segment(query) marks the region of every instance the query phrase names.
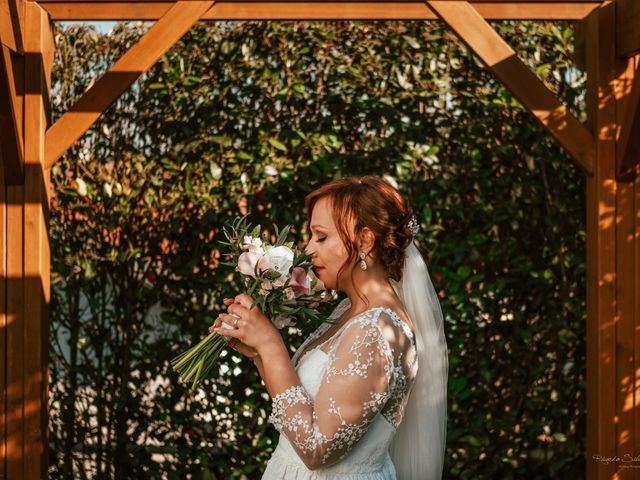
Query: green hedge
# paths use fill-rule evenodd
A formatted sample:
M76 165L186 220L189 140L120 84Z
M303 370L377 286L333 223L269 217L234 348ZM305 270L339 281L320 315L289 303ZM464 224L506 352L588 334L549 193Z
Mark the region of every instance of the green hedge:
M336 176L382 174L407 196L422 218L417 240L441 297L450 354L449 415L445 478L582 478L585 470L585 176L513 98L443 26L435 22L320 23L252 22L198 25L129 90L52 169L56 192L51 211L52 273L50 430L50 478L189 478L200 479L259 478L277 441L277 431L266 422L271 403L252 364L233 354L218 377L192 398L169 367L169 359L200 338L222 308L222 298L238 291L226 268L219 268L221 227L225 219L248 211L254 223L292 224L300 245L306 240L304 202L305 194ZM57 30L53 104L57 119L97 76L134 43L148 25L119 23L109 36L85 26ZM570 65L573 32L567 23L500 22L496 28L580 119L584 118L584 74ZM315 326L303 325L284 334L293 351Z

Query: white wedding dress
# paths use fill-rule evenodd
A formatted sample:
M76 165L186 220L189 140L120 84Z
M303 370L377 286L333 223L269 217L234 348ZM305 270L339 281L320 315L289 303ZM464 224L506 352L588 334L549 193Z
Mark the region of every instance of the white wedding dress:
M280 432L279 442L263 474L262 480L305 480L328 479L351 480L396 480L396 472L389 454L389 447L402 418L418 369L415 340L409 327L391 308L375 307L348 320L334 335L306 352L306 347L323 335L332 324L326 321L303 343L292 358L292 363L298 374L302 385L293 386L273 398L271 414L268 421ZM348 310L350 303L348 297L336 307L330 316L330 320L338 318Z

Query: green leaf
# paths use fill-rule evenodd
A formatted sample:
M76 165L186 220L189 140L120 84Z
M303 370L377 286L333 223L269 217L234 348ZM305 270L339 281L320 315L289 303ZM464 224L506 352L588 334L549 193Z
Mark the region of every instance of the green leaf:
M402 38L413 48L416 49L420 49L421 47L420 43L414 38L410 36L404 34Z
M232 143L231 137L225 136L214 135L214 136L209 137L213 142L220 145L224 147L231 147Z
M287 150L286 146L282 143L276 139L272 138L271 137L268 141L273 147L284 152L288 151Z

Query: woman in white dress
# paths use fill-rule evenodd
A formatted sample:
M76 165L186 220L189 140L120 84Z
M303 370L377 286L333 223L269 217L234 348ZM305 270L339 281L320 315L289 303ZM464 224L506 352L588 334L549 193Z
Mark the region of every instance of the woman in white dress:
M409 206L396 189L379 177L365 176L338 179L319 188L306 198L311 236L306 251L313 254L315 270L327 288L344 292L347 296L320 327L308 338L291 359L279 332L257 306L249 311L253 299L245 294L225 301L229 313L220 315L212 327L231 337L230 346L253 360L272 399L272 411L269 420L280 433L280 439L263 475L262 479L421 480L440 479L442 474L446 429L447 351L440 306L424 262L413 241L417 228L417 221ZM235 330L221 330L221 322L234 326Z

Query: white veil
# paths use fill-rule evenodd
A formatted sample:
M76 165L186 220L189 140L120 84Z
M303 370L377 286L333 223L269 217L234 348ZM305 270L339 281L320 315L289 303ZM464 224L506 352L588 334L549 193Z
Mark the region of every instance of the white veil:
M404 415L390 446L390 453L399 480L440 480L442 476L446 441L448 358L442 311L425 262L412 240L405 252L405 260L402 279L398 282L391 282L397 294L402 300L413 324L415 332L418 361L418 373Z

